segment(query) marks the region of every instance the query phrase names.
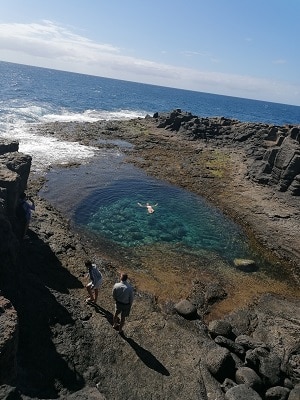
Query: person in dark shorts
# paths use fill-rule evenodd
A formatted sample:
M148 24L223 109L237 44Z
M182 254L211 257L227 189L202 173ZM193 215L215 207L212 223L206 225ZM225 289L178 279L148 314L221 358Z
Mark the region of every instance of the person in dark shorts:
M120 281L113 286L112 294L115 301L115 313L113 317L113 327L119 329L119 333L122 334L123 332L123 325L124 327L126 317L128 317L130 313L134 297L133 290L132 286L127 282L128 276L126 273L121 273L120 277ZM119 314L121 316L119 326L118 324L119 318Z

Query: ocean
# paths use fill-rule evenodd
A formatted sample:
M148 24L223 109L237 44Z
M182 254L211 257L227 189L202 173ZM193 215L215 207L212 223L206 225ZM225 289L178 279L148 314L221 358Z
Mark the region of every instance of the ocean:
M246 122L261 122L277 125L300 124L300 107L282 104L231 97L104 78L4 62L0 62L0 138L19 140L19 150L33 157L32 174L47 174L48 182L41 194L67 215L76 226L113 249L114 254L130 248L132 260L137 266L142 258L146 264L160 262L163 253L173 263L187 261L194 265L199 262L199 268L203 268L208 258L214 268L224 269L224 265L232 266L233 258L251 258L256 260L263 274L270 272L270 267L251 247L241 229L198 196L147 176L144 172L122 162L122 147L128 144L119 142L116 150L105 150L99 155L99 150L70 141L63 141L51 136L36 135L36 130L40 124L57 121L66 122L92 122L100 120L121 120L152 115L156 112L166 112L179 108L201 117L222 116ZM157 210L150 219L145 213L144 209L137 207L137 202L158 202ZM75 170L55 168L48 172L50 165L63 165L73 161L83 164ZM278 266L271 269L273 275L280 274Z
M247 122L263 122L276 125L293 124L300 124L300 107L294 106L191 91L92 76L4 62L0 62L0 85L1 89L0 106L0 136L18 140L20 144L20 151L34 155L33 169L44 170L53 162L60 163L68 162L69 158L78 159L83 159L93 156L93 151L76 144L62 143L52 138L35 137L29 127L42 123L56 121L87 121L91 122L103 119L126 119L151 115L157 112L166 112L178 108L203 117L222 116Z

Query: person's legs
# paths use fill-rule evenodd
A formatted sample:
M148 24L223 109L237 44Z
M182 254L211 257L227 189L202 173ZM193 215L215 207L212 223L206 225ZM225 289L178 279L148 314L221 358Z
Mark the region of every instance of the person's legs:
M125 305L123 305L121 311L121 316L119 328L119 333L123 333L123 329L125 322L126 317L128 317L130 313L131 305L127 304Z
M123 327L125 323L125 316L123 312L122 311L121 316L119 328L119 333L123 333Z
M93 290L92 292L92 287L91 283L90 283L86 285L86 288L88 292L89 296L89 300L93 302L94 301Z
M120 311L116 310L114 315L113 318L113 327L116 328L118 324L119 319L118 316L120 313Z
M98 294L98 288L95 288L94 291L94 302L96 303L97 302Z

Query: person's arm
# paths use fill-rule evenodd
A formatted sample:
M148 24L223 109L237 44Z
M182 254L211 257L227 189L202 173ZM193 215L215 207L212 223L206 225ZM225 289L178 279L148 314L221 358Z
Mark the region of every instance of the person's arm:
M145 207L145 206L138 202L137 204L141 207Z
M116 301L116 291L115 287L113 287L112 294L114 300Z

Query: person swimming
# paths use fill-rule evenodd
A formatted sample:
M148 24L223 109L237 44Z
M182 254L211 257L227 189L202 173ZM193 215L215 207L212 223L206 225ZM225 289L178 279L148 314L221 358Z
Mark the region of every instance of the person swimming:
M151 205L147 202L145 205L140 204L142 203L137 203L140 207L144 207L147 208L147 212L150 214L154 213L155 211L153 207L155 207L159 204L157 203L154 205L153 206Z

